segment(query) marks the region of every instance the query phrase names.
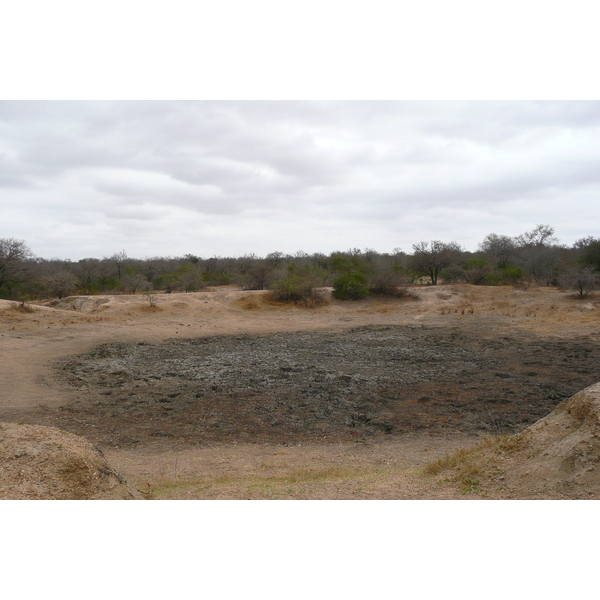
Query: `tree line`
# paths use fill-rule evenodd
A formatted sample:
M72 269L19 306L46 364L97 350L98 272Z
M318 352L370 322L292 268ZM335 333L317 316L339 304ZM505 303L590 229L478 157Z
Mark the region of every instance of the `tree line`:
M164 257L132 258L124 251L102 258L85 258L77 261L46 259L34 256L25 241L12 238L0 238L0 298L13 300L59 298L77 294L95 294L155 292L191 292L214 286L235 284L246 290L271 290L279 300L299 301L314 296L315 287L334 287L333 296L340 299L357 299L372 295L401 295L407 286L419 283L433 285L461 282L477 285L508 285L532 283L539 285L557 285L576 290L582 297L600 286L600 238L588 237L580 239L571 248L558 242L550 225L538 225L530 231L514 237L492 233L484 238L475 252L465 251L458 242L424 241L412 245L412 253L405 253L399 247L390 253L379 253L371 249L351 249L328 254L297 252L291 255L276 251L261 257L251 254L234 257L214 256L206 259L189 253L181 257Z

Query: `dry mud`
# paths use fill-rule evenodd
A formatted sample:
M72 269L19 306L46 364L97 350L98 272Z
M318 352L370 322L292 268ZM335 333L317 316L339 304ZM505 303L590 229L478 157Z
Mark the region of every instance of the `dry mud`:
M530 333L495 337L492 332L468 324L462 327L438 328L422 326L366 326L341 332L305 332L225 336L167 341L159 344L137 343L107 343L82 356L69 359L58 366L66 386L81 392L73 402L49 413L53 422L110 447L127 447L161 437L185 444L231 441L285 443L316 441L340 442L425 431L479 434L516 433L549 413L560 402L599 378L600 346L584 337L572 340L546 339Z

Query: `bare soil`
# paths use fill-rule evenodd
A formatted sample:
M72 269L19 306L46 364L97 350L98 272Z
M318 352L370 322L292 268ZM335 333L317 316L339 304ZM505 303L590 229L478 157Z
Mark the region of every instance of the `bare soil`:
M141 498L140 493L128 486L119 473L110 466L100 450L84 438L50 427L9 423L0 423L0 499L132 499Z
M422 466L456 449L471 446L489 435L518 433L553 410L563 400L600 379L600 322L597 299L577 300L553 288L512 289L457 285L415 288L418 300L401 299L336 302L312 310L268 303L264 293L222 288L197 293L160 295L154 309L143 296L74 297L24 312L8 302L0 301L0 420L54 426L85 437L102 450L111 465L142 493L152 498L478 498L477 490L422 475ZM600 490L578 489L575 496L549 493L542 497L600 497ZM525 485L514 497L534 497L532 487ZM500 489L485 497L504 497Z

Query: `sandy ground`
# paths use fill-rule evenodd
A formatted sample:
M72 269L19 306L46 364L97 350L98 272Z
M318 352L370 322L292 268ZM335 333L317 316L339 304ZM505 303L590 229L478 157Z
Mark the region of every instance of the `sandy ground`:
M339 331L358 326L424 324L438 327L459 327L466 322L497 328L498 335L522 330L559 339L585 338L600 344L600 316L598 299L574 300L569 294L550 288L515 289L453 285L416 288L417 300L369 300L357 302L337 302L317 309L277 306L263 302L264 292L244 292L234 288L219 288L197 293L156 295L158 310L151 310L146 296L103 296L80 300L68 299L52 307L34 303L26 313L10 302L0 300L0 421L38 424L31 418L40 407L64 407L75 399L77 392L66 388L56 377L56 362L89 351L100 344L110 342L158 342L169 339L229 334L251 334L302 331ZM166 440L132 448L102 448L111 465L149 498L371 498L470 498L451 485L436 483L419 475L418 468L458 447L466 447L480 440L482 435L446 434L414 433L386 441L334 444L220 444L182 448Z

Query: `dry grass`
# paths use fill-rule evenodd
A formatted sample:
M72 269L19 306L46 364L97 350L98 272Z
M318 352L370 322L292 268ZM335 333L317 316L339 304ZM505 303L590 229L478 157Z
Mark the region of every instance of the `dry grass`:
M162 307L155 305L157 304L154 304L150 305L142 305L138 308L141 312L152 313L161 312L164 310Z
M248 295L235 300L234 304L238 306L244 310L253 311L257 310L261 310L261 297L254 295Z
M486 439L474 447L460 449L446 456L427 464L421 471L424 476L438 476L448 471L445 481L456 483L460 486L462 493L479 493L483 482L491 477L498 477L503 475L502 464L504 457L525 447L526 441L524 434L510 436L498 436Z
M9 310L18 313L31 313L35 312L35 309L23 301L19 303L15 302L11 304Z
M363 468L340 466L319 467L303 467L287 470L282 473L271 474L267 472L248 474L222 474L211 477L189 480L184 477L162 477L153 482L145 482L136 487L149 499L168 499L173 497L182 498L187 494L196 497L208 496L215 493L221 495L226 490L232 496L260 499L282 499L301 496L304 490L335 483L341 483L363 480L367 483L387 477L397 472L395 468ZM267 464L264 470L270 470Z

